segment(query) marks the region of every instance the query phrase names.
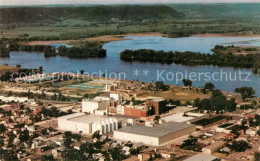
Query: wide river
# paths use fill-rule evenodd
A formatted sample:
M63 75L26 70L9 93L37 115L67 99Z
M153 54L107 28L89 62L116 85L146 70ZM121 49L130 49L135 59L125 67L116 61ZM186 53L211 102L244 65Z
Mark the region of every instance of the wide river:
M182 85L182 78L186 77L189 79L193 80L193 86L197 87L202 86L207 82L211 82L219 89L231 92L233 92L236 87L249 86L254 88L257 96L260 96L260 75L253 75L250 69L236 69L228 67L204 66L197 66L193 67L173 64L167 64L135 62L129 62L121 61L119 57L120 52L126 49L136 50L139 49L149 49L169 51L192 51L206 53L211 53L211 50L216 44L225 45L253 46L260 47L260 37L194 37L172 38L167 38L158 36L144 37L137 37L131 36L126 38L126 40L110 42L105 44L103 48L107 50L107 57L99 59L94 58L84 59L72 59L65 57L58 57L45 58L43 53L13 52L12 51L9 58L0 58L0 65L7 63L12 66L20 64L25 68L38 68L39 66L43 66L44 72L48 73L53 72L65 72L78 71L82 69L90 74L97 72L106 73L111 77L124 78L131 80L137 80L149 82L158 81L163 81L168 84L175 84Z

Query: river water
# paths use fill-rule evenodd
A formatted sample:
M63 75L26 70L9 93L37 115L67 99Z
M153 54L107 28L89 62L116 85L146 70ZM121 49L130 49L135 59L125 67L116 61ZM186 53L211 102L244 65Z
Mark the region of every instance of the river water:
M120 52L126 49L136 50L139 49L148 49L170 51L190 51L206 53L213 53L210 51L216 44L225 45L254 46L259 47L260 45L260 37L193 37L173 38L169 38L157 36L145 37L140 37L128 36L125 40L106 43L103 48L107 50L107 58L74 59L63 57L55 57L45 58L43 53L15 52L11 52L9 58L0 58L0 65L7 63L12 66L20 64L25 68L38 68L39 66L43 66L44 72L74 72L82 69L90 74L104 73L113 78L125 78L131 80L137 80L149 82L158 81L163 81L168 84L175 84L182 85L182 78L186 78L193 80L193 86L202 86L207 82L211 82L219 89L231 92L233 92L236 87L249 86L254 88L257 96L260 96L260 75L253 75L250 69L236 69L229 67L203 66L187 66L172 64L164 64L145 62L129 62L121 61L119 57ZM59 46L59 44L54 44L55 46Z

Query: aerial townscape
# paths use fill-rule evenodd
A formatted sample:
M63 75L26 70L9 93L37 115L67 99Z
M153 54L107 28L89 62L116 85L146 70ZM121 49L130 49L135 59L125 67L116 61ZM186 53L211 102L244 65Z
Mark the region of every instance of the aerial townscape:
M25 4L10 5L0 1L0 161L122 161L260 161L260 3L216 3L207 3L113 4L47 4L31 5Z

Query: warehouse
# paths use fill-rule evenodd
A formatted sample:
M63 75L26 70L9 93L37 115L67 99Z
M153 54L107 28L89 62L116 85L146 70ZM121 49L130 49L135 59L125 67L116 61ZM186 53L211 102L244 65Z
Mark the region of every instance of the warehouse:
M88 134L92 134L96 131L99 130L100 132L100 134L105 134L113 131L116 129L118 129L118 120L115 118L110 118L101 116L93 115L87 115L83 113L77 113L69 115L68 115L61 117L58 118L58 125L59 129L66 131L70 131L78 133Z
M166 122L168 123L159 124L152 127L148 126L136 125L129 127L127 127L114 131L114 139L126 141L137 142L142 142L145 144L155 146L159 146L163 144L171 141L179 137L190 134L196 131L196 126L194 125L184 123L172 122Z
M171 121L174 122L192 123L205 118L206 118L210 116L207 114L195 113L191 112L187 112L185 113L178 113L174 114L161 118L163 120L167 122Z
M74 113L74 114L63 116L58 118L58 127L60 130L67 131L71 131L77 133L89 134L93 134L94 132L99 131L101 135L102 134L106 134L115 130L123 126L131 126L135 124L136 119L123 116L119 116L109 117L105 116L88 114L88 115L84 113Z

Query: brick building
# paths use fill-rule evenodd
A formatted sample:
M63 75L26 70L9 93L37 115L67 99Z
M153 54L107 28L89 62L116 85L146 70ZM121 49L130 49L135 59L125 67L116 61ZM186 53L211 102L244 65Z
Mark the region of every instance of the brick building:
M139 106L135 107L125 106L124 109L124 115L138 117L147 117L148 115L148 111L145 106Z
M147 99L146 102L147 109L151 109L149 108L154 107L155 113L155 115L159 115L166 112L166 105L167 103L165 99Z

